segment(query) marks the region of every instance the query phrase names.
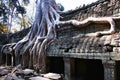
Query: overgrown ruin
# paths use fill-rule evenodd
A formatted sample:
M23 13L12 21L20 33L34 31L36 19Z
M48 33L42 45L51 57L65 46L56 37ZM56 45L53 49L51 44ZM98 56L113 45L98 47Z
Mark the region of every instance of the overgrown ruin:
M86 27L82 28L76 27L71 24L66 25L59 27L61 28L56 28L56 33L57 38L52 41L48 46L47 44L46 52L47 56L46 61L46 72L52 72L62 74L65 76L65 80L118 80L120 79L119 74L120 76L120 53L119 55L120 49L120 42L119 44L120 36L120 32L119 34L120 26L120 19L116 19L114 20L115 24L115 32L106 35L94 36L94 34L100 32L105 31L109 31L111 25L107 22L99 23L95 23L93 22L87 25ZM65 21L75 19L75 20L82 21L90 17L119 17L120 15L120 1L118 0L101 0L96 2L79 9L71 11L70 12L61 14L64 17L60 20ZM4 44L5 44L17 42L25 36L29 30L30 29L26 29L26 30L13 34L7 35L1 35L1 37L3 37L0 41L1 45L1 49ZM15 65L15 63L13 64L9 62L12 62L11 54L7 54L5 55L1 54L0 53L1 64L5 64L6 60L8 60L8 64L6 65ZM6 55L10 58L6 59L5 60L6 56ZM8 40L7 36L9 36ZM9 48L8 51L9 53Z

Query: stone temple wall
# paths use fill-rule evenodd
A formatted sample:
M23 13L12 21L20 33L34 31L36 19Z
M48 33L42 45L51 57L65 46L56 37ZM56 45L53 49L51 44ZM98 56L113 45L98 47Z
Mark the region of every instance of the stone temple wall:
M63 17L62 20L68 20L73 19L80 20L80 21L92 16L92 17L96 17L111 16L116 16L120 15L120 0L98 0L98 1L91 4L85 6L81 8L71 11L65 12L67 13L62 14ZM72 26L68 26L63 28L57 29L57 33L58 33L57 37L60 38L77 36L77 38L79 33L79 36L85 36L83 35L91 32L94 33L97 31L104 30L104 27L106 31L107 30L109 29L109 24L91 24L90 26L82 29L75 28ZM8 43L20 41L19 40L22 38L26 35L29 30L30 29L26 29L26 30L21 31L14 34L12 34L8 35L9 39L8 37L9 40L7 40L7 36L1 35L0 36L3 36L4 36L4 37L5 38L1 37L0 44L1 45ZM117 29L118 30L120 30L119 27L120 21L116 21ZM4 41L2 40L3 38L4 40Z
M63 16L62 20L64 21L73 19L81 21L84 20L89 17L103 17L120 16L120 0L98 0L98 1L91 4L90 4L78 9L64 13L61 15ZM110 26L109 24L99 24L94 23L90 24L90 25L80 29L81 28L75 28L74 26L70 25L65 27L65 26L58 29L57 30L58 35L56 36L59 38L63 38L78 37L83 37L85 35L91 33L89 34L95 33L100 31L109 30ZM116 25L116 29L119 33L120 27L120 20L117 20L115 21Z
M83 20L89 17L96 17L111 16L116 16L120 15L120 0L98 0L98 1L88 5L84 6L81 8L77 9L73 11L70 11L64 14L63 13L64 19L63 20L75 19L78 20Z
M102 49L96 47L98 46L95 45L99 45L99 46L103 44L104 46L104 42L103 40L104 38L105 42L109 42L109 41L110 40L115 38L113 37L110 38L112 39L108 39L111 37L109 36L113 36L115 35L120 36L120 34L118 34L120 31L120 20L115 20L115 25L116 33L112 35L106 35L99 37L99 38L95 36L89 36L101 31L106 31L110 29L110 24L108 23L94 23L94 22L90 24L83 28L79 28L72 25L61 26L61 28L57 28L57 39L50 44L48 48L48 54L52 55L52 56L56 54L56 56L64 55L64 53L65 53L63 49L67 49L70 48L70 52L71 50L73 54L74 53L72 57L76 55L76 53L90 53L92 52L87 49L90 49L92 44L95 44L93 49L90 50L94 51L98 51L96 50L99 49L99 51L94 53L101 53ZM120 1L118 0L107 0L101 1L102 0L98 1L82 8L66 13L62 15L64 17L63 20L68 20L73 19L80 20L80 21L85 19L91 16L96 17L103 17L118 16L120 12L120 5L117 3L120 3ZM77 49L76 44L79 45L80 43L79 50ZM104 51L104 49L102 53L106 53ZM113 47L112 50L111 52L113 52ZM69 53L68 49L67 52ZM80 56L76 56L79 57L80 59ZM88 43L89 47L87 45ZM70 56L72 55L71 53ZM109 38L107 38L108 36ZM73 45L72 43L73 41ZM72 44L72 48L71 46ZM101 58L103 58L102 56ZM95 39L92 39L93 38ZM110 42L111 43L111 40ZM84 45L81 45L82 44ZM103 49L103 46L102 47ZM85 50L82 50L83 49Z

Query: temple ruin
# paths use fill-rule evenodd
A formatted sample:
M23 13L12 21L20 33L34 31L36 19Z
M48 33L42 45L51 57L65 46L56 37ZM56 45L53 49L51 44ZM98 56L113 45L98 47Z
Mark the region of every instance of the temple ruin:
M47 72L52 72L62 74L65 76L65 80L120 80L120 19L116 20L115 21L115 28L116 32L112 34L109 35L93 36L96 32L109 30L110 26L108 23L94 23L89 24L89 26L82 28L74 27L73 25L69 25L59 28L57 28L57 38L48 45L46 50L47 54L47 60L46 64L47 68ZM64 17L60 20L69 20L74 19L80 21L87 19L89 17L116 17L120 16L120 1L118 0L100 0L98 1L88 5L84 6L81 8L61 14ZM0 40L0 48L5 44L7 43L16 42L22 38L26 34L29 29L26 29L26 30L18 32L14 34L9 34L9 38L7 39L8 35L2 34ZM6 63L2 60L4 59L6 55L2 56L0 56L1 62L0 61L1 64ZM9 57L8 61L9 62L12 60ZM6 64L11 66L11 63ZM8 57L12 56L8 55Z

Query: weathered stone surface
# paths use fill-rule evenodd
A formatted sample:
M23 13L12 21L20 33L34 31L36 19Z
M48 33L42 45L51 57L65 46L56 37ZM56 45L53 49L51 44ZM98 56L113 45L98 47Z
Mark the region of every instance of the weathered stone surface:
M119 39L115 39L119 36L119 33L117 37L117 34L113 35L107 35L100 37L93 37L94 33L101 31L108 30L109 30L109 24L101 24L91 23L90 25L84 28L78 28L72 25L63 27L61 25L61 28L57 28L57 39L50 44L47 49L47 53L49 57L49 55L56 56L65 56L65 55L69 57L77 57L82 58L82 56L85 56L89 58L98 58L92 56L96 56L100 57L100 56L106 57L107 54L115 51L114 47L116 47L120 46ZM64 18L61 20L66 20L75 19L80 21L92 16L95 17L112 16L118 16L119 13L120 15L120 4L119 6L120 1L118 0L101 0L96 2L79 9L77 9L75 10L62 15ZM9 34L9 40L8 40L6 35L0 35L0 45L6 44L7 43L16 42L23 38L27 33L30 30L28 29L20 32L18 32L14 34ZM115 22L116 24L116 28L117 32L119 32L120 26L120 20L116 20ZM97 53L102 53L100 54L95 54ZM101 57L103 60L104 58ZM4 41L2 40L3 38L4 40ZM91 35L92 33L92 37Z
M50 79L38 76L36 77L32 77L28 79L30 80L52 80Z
M61 77L61 75L56 73L48 73L46 74L42 74L43 77L48 78L54 80L59 80Z
M99 24L93 23L88 26L84 28L77 28L71 25L70 26L66 26L59 28L57 28L57 39L52 42L47 48L47 55L49 56L66 57L90 59L97 59L108 60L112 59L113 60L120 60L120 42L119 44L120 38L120 34L106 35L98 37L93 36L94 34L95 33L101 31L109 30L109 24ZM120 1L118 0L98 0L98 1L82 8L67 13L62 15L64 18L61 20L68 20L73 19L78 20L80 21L92 16L93 17L113 16L119 16L120 12ZM17 33L8 35L9 37L9 41L6 35L1 35L0 41L0 45L3 45L7 43L17 42L25 36L29 30L29 29ZM105 65L103 62L105 70L105 80L110 79L108 80L113 80L114 78L114 66L109 65ZM31 80L45 80L56 79L56 76L52 75L52 77L47 74L46 76L44 74L44 77L38 76L29 78ZM35 76L34 71L32 70L28 70L28 69L18 74L16 74L17 76L21 74L23 74L24 78L26 77L25 75L33 74ZM116 28L117 32L119 32L120 26L120 20L116 20L115 22L116 24ZM3 75L8 74L8 72L6 71L1 71L0 74ZM8 79L14 78L18 79L17 78L16 76L8 76ZM66 67L66 71L70 69ZM27 80L29 77L31 76L27 76ZM1 79L5 79L4 77L2 78L0 78ZM57 75L58 77L59 79L59 75ZM68 66L67 64L64 65ZM69 73L68 76L70 76ZM46 77L47 77L48 78L43 78ZM2 40L5 39L4 41ZM92 33L92 37L91 35ZM48 79L49 78L51 79Z
M104 61L103 59L102 64L103 62L104 72L104 80L115 80L116 76L115 78L115 61Z
M63 80L63 75L55 73L50 73L42 74L38 73L34 70L30 69L24 69L20 68L20 65L19 65L15 67L7 66L0 66L0 80Z
M117 46L117 48L119 48L118 46L120 46L119 44L116 44L115 39L116 40L118 40L119 42L120 38L119 40L120 35L119 34L115 34L113 35L105 35L101 37L91 37L93 36L87 37L72 38L64 39L57 39L50 44L47 49L47 52L50 52L48 53L49 57L51 55L56 56L60 56L75 57L77 56L79 58L83 58L80 56L84 55L82 56L86 56L86 58L94 55L95 60L96 59L100 59L98 58L102 59L109 57L110 57L112 56L108 54L110 53L114 53L115 51L114 47L115 48ZM120 51L118 50L118 55ZM113 44L114 42L115 44Z
M26 70L22 70L24 75L27 75L35 73L34 72L34 70L30 69L24 69Z
M11 72L7 69L1 69L0 72L0 76L3 76Z
M15 75L10 76L8 75L7 75L4 80L24 80L20 78Z
M119 11L120 7L120 4L119 6L120 2L119 0L98 0L98 1L93 3L81 8L77 9L73 11L71 11L65 14L63 14L64 18L64 20L75 19L79 20L83 20L87 18L92 16L93 17L97 17L110 16L115 15L119 13L120 13L120 9ZM87 12L87 16L86 14Z

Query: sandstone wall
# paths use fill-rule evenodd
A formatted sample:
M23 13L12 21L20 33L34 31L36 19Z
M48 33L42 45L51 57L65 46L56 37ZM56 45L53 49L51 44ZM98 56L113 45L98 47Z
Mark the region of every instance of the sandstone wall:
M75 19L78 20L83 20L89 17L96 17L111 16L116 16L120 15L120 0L98 0L97 2L90 4L86 6L84 6L81 8L77 9L73 11L70 11L64 14L63 13L64 19L63 20Z
M113 16L117 15L116 16L120 14L120 0L98 0L98 1L83 7L72 11L67 12L67 13L61 15L64 17L63 20L71 20L69 19L83 20L87 18L92 16L95 17L107 16L111 16L115 15ZM57 29L58 37L58 38L71 37L78 36L79 33L79 36L84 36L84 34L91 33L91 32L94 33L98 31L107 30L109 29L109 24L92 24L88 26L87 27L82 29L76 28L71 25L63 28ZM1 36L0 41L0 45L7 43L16 42L23 38L23 36L25 36L29 30L30 29L26 29L26 30L21 31L14 34L10 34L9 36L9 40L7 40L7 36L1 35L0 36ZM120 21L116 21L117 32L118 30L119 32L119 29ZM2 38L3 37L5 38Z
M109 42L111 43L113 41L108 41L115 38L111 37L109 37L115 35L120 36L120 34L118 34L120 31L120 20L115 20L116 33L112 35L105 35L100 37L92 36L85 36L87 35L95 33L101 31L105 31L109 30L110 26L110 24L108 23L99 24L97 23L92 23L89 25L83 28L79 28L72 25L65 26L61 26L61 28L58 28L57 31L57 37L59 37L48 46L47 51L49 56L62 56L71 57L84 58L84 57L88 59L92 58L93 59L109 59L110 57L109 52L113 52L113 45L109 44L111 46L107 46L111 50L106 50L106 47L104 43ZM92 16L93 17L103 17L108 16L106 17L115 16L119 16L120 10L120 0L102 0L98 1L82 8L75 10L61 15L64 17L63 20L68 20L73 19L78 20L80 21ZM99 53L101 54L96 54ZM116 46L115 44L114 46ZM84 54L81 54L82 53ZM92 53L94 54L91 54ZM91 57L92 56L94 57Z
M96 2L91 4L75 10L67 12L67 13L62 14L63 18L62 20L69 20L73 19L81 21L89 17L105 17L116 16L120 16L120 0L100 0ZM84 27L86 28L77 28L71 25L64 27L66 26L59 28L61 29L57 29L58 37L59 38L63 38L78 37L82 37L87 34L89 34L96 33L96 32L109 30L110 26L109 24L99 24L94 23L90 24L91 25ZM118 21L115 21L116 25L116 31L119 32L120 30L120 20L116 20Z

